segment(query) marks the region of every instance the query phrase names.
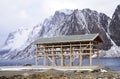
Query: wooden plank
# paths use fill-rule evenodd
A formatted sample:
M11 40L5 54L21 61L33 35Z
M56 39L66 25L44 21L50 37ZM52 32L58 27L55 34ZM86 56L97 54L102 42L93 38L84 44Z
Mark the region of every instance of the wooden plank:
M79 42L78 44L74 44L74 42L71 46L76 46L74 47L79 46ZM62 45L63 48L64 47L68 47L71 45L67 44L69 45ZM81 44L81 46L87 46L91 44L89 44ZM57 48L61 47L60 43L59 45L55 45L54 47L59 47ZM50 48L48 47L52 48L52 45L48 45L48 46L45 47L48 48ZM53 45L54 45L54 44L53 43Z
M71 55L75 56L84 55L90 55L90 53L79 53L77 54L71 54ZM54 54L54 56L59 56L59 55L70 56L70 54L71 53L66 54L58 53L59 54ZM46 54L49 56L53 56L52 54Z

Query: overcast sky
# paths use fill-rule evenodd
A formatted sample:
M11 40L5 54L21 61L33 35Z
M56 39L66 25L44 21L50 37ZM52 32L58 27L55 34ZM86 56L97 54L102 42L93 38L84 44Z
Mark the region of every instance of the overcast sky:
M19 27L25 27L23 26L29 27L33 26L39 23L49 16L53 15L56 10L67 9L78 9L89 8L93 10L97 10L98 12L102 12L106 14L111 17L117 5L120 4L120 0L0 0L0 47L3 44L7 37L10 32L14 31Z

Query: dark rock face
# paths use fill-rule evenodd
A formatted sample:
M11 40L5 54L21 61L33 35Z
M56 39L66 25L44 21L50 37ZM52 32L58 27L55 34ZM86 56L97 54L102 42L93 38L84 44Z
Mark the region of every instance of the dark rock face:
M89 33L99 33L102 38L103 38L104 42L104 43L100 48L104 50L106 50L110 49L111 45L112 47L111 39L108 38L107 34L110 34L108 33L109 27L108 29L109 21L111 21L111 19L106 15L102 13L99 13L95 11L89 9L77 10L77 9L73 11L70 15L66 15L63 11L63 13L57 11L54 16L53 16L51 20L49 20L45 21L45 22L41 30L43 31L40 34L40 36L44 36L45 35L49 36L50 32L51 33L54 35L52 36L65 35L77 35ZM53 30L56 32L52 32L52 30Z
M118 5L112 17L112 19L109 27L110 31L110 35L111 37L114 41L116 45L120 46L120 5Z
M0 50L0 55L4 55L5 53L10 51L10 49L6 49L8 50Z
M8 37L5 42L5 45L9 45L8 44L13 42L11 41L10 43L9 40L14 39L14 36L15 32L12 33L9 33Z
M74 10L74 11L67 19L61 27L60 29L60 33L63 35L74 35L83 34L87 33L87 29L86 28L82 28L85 26L83 21L83 24L82 21L80 24L79 22L79 18L78 14L79 16L79 11L78 10ZM82 19L81 17L80 19ZM83 27L83 25L84 25L84 26Z

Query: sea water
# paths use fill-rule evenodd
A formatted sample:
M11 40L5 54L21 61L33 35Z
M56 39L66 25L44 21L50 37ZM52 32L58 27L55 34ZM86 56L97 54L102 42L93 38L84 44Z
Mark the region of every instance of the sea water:
M120 58L100 58L100 62L102 66L107 67L113 70L120 70ZM22 66L26 64L30 64L35 65L35 59L31 59L33 60L4 60L0 61L0 66ZM96 58L93 58L93 63L92 61L93 65L97 65L97 63L98 63ZM88 60L86 59L84 59L82 63L84 65L88 65ZM40 60L39 63L39 65L43 65L43 60ZM76 60L75 59L74 65L78 65L76 63L80 61ZM60 65L60 61L58 59L57 64ZM70 62L67 60L65 60L65 62Z

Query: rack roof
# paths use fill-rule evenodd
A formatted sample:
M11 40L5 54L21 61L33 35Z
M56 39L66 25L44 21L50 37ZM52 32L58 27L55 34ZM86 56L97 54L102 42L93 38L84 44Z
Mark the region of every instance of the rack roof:
M83 35L74 35L62 36L56 37L42 38L37 39L39 40L34 41L34 44L46 44L59 43L73 42L77 42L88 41L97 41L101 43L102 41L103 43L103 41L99 35L100 34L85 34Z

